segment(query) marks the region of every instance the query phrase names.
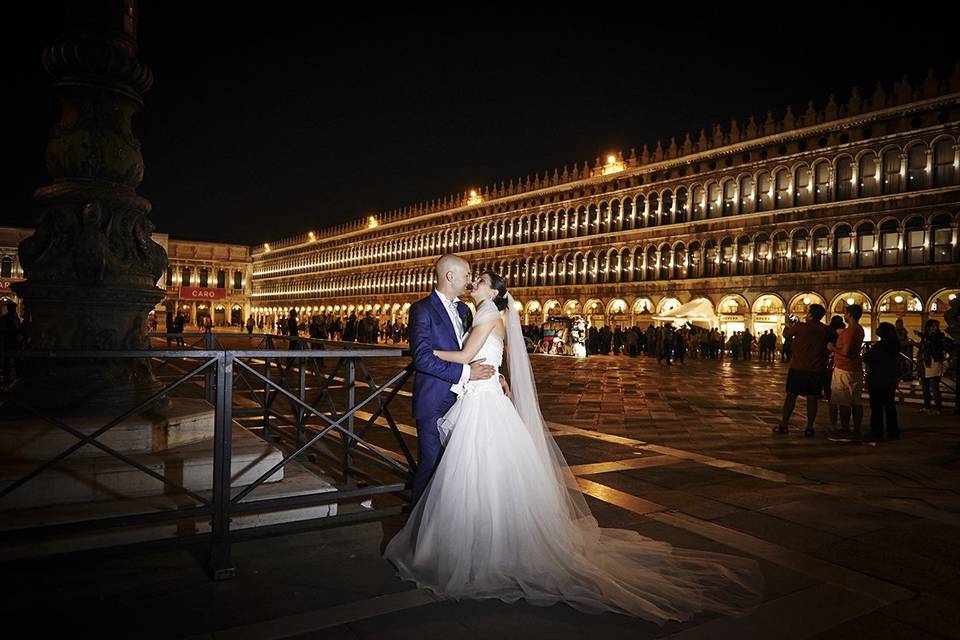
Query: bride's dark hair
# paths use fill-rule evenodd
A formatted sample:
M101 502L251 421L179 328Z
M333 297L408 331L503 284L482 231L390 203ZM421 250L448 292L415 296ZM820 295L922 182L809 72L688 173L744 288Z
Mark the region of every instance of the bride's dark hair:
M482 275L486 275L490 278L491 288L497 291L498 295L492 299L498 310L503 311L508 304L506 298L507 290L504 278L498 274L492 271L487 271Z

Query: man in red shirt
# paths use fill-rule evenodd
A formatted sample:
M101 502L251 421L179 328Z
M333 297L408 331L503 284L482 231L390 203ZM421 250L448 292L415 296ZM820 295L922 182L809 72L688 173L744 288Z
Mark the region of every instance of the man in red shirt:
M827 359L827 345L833 334L830 328L820 322L827 312L822 305L812 304L808 308L804 323L799 323L789 317L783 336L785 342L793 336L793 350L786 382L786 393L781 424L773 429L774 433L787 434L789 421L795 407L797 396L802 395L806 397L807 405L807 425L804 435L808 437L814 436L814 425L823 384L823 377Z
M844 315L847 327L840 332L835 343L828 344L828 349L834 353L834 370L831 382L831 401L839 407L841 430L842 435L850 434L850 417L853 413L853 439L860 439L863 414L862 400L863 376L861 349L864 337L864 331L859 322L863 312L862 305L853 304L847 306Z

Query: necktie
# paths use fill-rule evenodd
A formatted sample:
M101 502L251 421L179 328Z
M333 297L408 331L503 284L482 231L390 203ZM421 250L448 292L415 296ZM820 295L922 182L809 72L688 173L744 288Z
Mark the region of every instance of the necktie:
M458 340L462 342L463 333L463 329L462 324L457 307L457 300L450 301L450 308L453 314L452 318L454 322L454 325Z

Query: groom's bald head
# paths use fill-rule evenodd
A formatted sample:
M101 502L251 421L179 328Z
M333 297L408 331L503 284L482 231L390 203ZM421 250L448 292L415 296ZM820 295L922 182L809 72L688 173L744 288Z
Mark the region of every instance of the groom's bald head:
M445 254L438 259L435 265L435 270L437 282L437 288L446 295L457 296L462 295L470 278L471 271L469 261L453 254Z

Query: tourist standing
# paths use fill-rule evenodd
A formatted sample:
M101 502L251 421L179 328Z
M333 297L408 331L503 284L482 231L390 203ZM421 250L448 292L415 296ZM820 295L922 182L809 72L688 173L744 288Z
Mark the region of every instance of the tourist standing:
M797 322L793 316L789 317L784 332L784 339L793 341L793 351L785 387L786 395L783 407L781 424L773 428L774 433L783 434L788 433L789 420L795 407L797 396L806 397L807 410L805 436L812 438L815 434L814 426L823 384L823 377L828 352L827 344L831 334L829 328L820 321L825 315L824 306L812 303L808 308L804 323Z
M925 324L918 350L919 365L922 373L923 405L921 412L930 412L932 408L931 402L936 406L935 414L939 416L942 412L942 402L940 386L940 380L944 370L944 360L945 348L944 337L940 330L940 322L934 319L929 319Z
M835 357L832 351L828 354L824 380L823 394L828 404L828 409L829 423L833 429L838 425L839 411L838 406L832 399L832 382L835 363ZM835 343L839 334L846 326L843 317L835 314L828 325L832 333L829 343Z
M897 329L887 321L880 324L877 330L879 341L870 348L865 357L867 372L867 384L871 409L870 432L867 441L872 443L881 442L884 438L894 440L900 437L896 407L895 394L900 375L900 347ZM884 417L886 422L886 433L884 433Z
M835 343L828 343L828 350L834 354L834 369L832 378L830 395L832 402L838 406L841 429L841 434L845 435L850 434L851 414L853 419L852 437L859 440L862 435L861 430L863 415L862 399L863 387L863 375L861 350L865 332L858 322L862 316L862 305L853 304L846 307L843 318L847 325L838 335Z

